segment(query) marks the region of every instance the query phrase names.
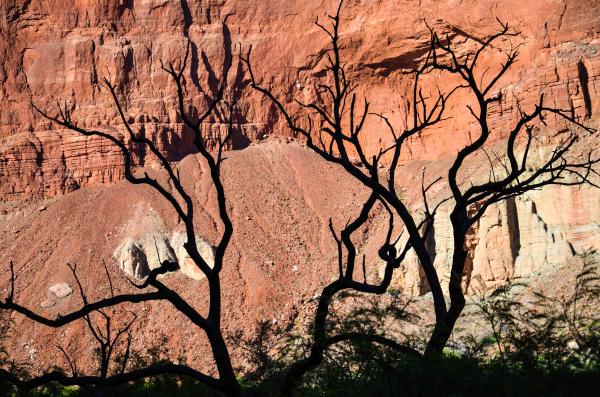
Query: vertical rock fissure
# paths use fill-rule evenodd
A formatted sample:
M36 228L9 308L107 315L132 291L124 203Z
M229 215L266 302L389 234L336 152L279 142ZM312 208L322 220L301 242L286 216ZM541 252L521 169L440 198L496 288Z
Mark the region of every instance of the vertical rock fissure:
M580 84L581 86L585 109L585 116L588 120L592 115L592 109L591 98L589 88L589 76L587 68L582 60L580 60L577 65Z
M507 201L507 219L509 235L509 242L513 265L518 257L521 247L520 229L519 220L515 199L516 198L508 198Z

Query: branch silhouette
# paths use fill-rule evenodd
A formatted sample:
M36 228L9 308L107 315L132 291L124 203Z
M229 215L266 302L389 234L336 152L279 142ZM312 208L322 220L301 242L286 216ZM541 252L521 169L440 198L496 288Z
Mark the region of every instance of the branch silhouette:
M159 267L151 271L142 284L131 283L142 292L135 294L115 294L110 276L105 265L112 296L90 303L77 276L75 265L71 266L83 303L82 308L53 319L44 317L14 301L14 270L11 262L10 267L11 272L10 291L5 301L0 303L0 309L17 312L35 322L51 327L61 327L78 320L83 319L99 346L99 376L85 376L78 373L74 361L67 359L73 373L69 376L60 371L52 371L31 379L22 379L4 370L0 371L0 376L22 389L29 390L49 382L58 382L64 385L94 385L111 386L161 374L173 374L189 376L230 396L241 396L241 389L233 370L229 353L221 331L221 287L219 275L223 265L223 259L231 238L233 226L228 213L224 188L220 178L224 147L229 144L234 126L233 115L236 103L224 99L232 58L231 38L225 22L223 28L224 58L222 74L218 89L212 98L208 97L205 110L193 121L186 108L185 73L192 43L188 41L185 54L177 66L170 62L161 66L174 82L177 94L177 106L183 123L194 132L193 144L209 167L212 184L217 194L217 202L223 229L216 248L214 266L210 266L200 254L196 242L193 201L182 185L179 174L155 144L140 132L136 132L129 121L115 84L108 78L103 78L102 83L112 98L129 141L137 145L142 145L156 157L168 176L169 186L165 186L144 172L142 176L136 176L131 150L124 138L99 130L80 127L73 118L68 104L57 102L58 108L54 114L41 108L31 100L32 109L44 118L62 127L85 136L94 136L108 140L119 148L124 160L124 174L127 181L133 184L147 185L160 194L176 212L185 227L187 240L183 246L193 262L206 277L209 288L210 298L208 314L204 317L175 291L158 280L158 276L178 270L179 266L177 262L163 261ZM126 371L131 345L130 335L126 338L123 359L116 373L110 374L110 364L121 339L128 335L135 320L136 316L122 328L112 331L110 315L105 311L124 303L140 303L150 301L166 301L207 335L219 377L215 378L184 365L169 363L161 363L138 369ZM228 132L217 141L216 158L207 147L202 131L202 124L220 107L224 108L223 114L228 114ZM104 323L104 327L96 326L91 318L94 312Z
M593 180L600 157L591 150L580 160L573 150L583 133L596 133L565 110L545 106L543 94L530 114L519 109L518 121L509 133L505 153L498 163L508 171L501 179L492 171L489 181L463 190L458 177L466 160L476 153L485 151L484 145L489 141L491 131L488 121L490 104L502 101L502 94L493 94L506 72L517 62L519 45L511 45L498 69L490 77L484 78L489 70L479 73L481 59L501 40L519 36L507 24L499 21L500 29L489 37L480 38L470 37L476 49L462 56L456 51L449 37L443 39L429 26L429 49L419 67L412 71L412 93L401 101L408 103L403 131L398 131L385 115L370 111L370 102L365 98L360 100L354 92L356 87L345 69L340 42L342 0L334 15L328 15L329 26L315 22L329 39L330 47L325 48L326 72L325 82L315 84L320 89L315 100L308 103L296 101L300 108L294 113L265 86L260 83L252 67L251 57L252 47L240 55L247 69L252 88L264 95L280 113L292 133L304 138L307 147L328 161L338 165L372 192L357 219L346 227L339 238L330 224L337 247L339 278L324 288L317 308L312 332L313 342L309 356L293 364L284 383L284 393L290 393L299 383L303 375L321 363L328 340L336 340L336 336L326 336L326 321L332 296L345 289L378 294L385 292L391 281L393 273L405 260L408 251L414 251L432 294L435 324L424 352L426 358L441 354L465 305L462 283L467 255L465 245L467 233L492 204L550 185L597 185ZM445 180L451 194L431 205L427 194L433 185L442 181L440 177L430 184L425 184L425 171L422 176L422 196L424 215L419 218L409 210L407 200L397 192L397 173L402 152L410 140L446 120L449 101L458 90L474 97L478 108L467 105L467 112L474 117L480 131L476 139L459 150ZM386 242L380 246L379 255L386 263L383 280L377 286L353 281L356 251L349 236L364 223L376 201L389 210L389 229ZM427 246L427 240L439 207L449 202L453 239L452 268L448 285L449 303L444 295L440 279ZM530 150L535 132L534 121L546 127L550 114L578 129L555 146L550 156L535 171L528 173ZM369 156L360 139L368 117L374 117L384 123L384 131L392 137L392 144ZM421 79L434 71L457 76L460 81L444 92L438 87L426 94ZM403 248L391 243L395 219L409 236ZM520 157L516 155L517 141L524 133L526 141L524 153ZM438 134L446 133L441 129L435 129ZM382 161L385 154L389 162ZM346 258L343 264L343 250Z

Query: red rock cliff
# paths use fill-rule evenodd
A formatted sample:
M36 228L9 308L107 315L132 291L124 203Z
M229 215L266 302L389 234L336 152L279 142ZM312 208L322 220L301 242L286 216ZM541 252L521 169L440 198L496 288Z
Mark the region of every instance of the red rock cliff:
M312 22L334 9L337 0L264 0L258 1L228 0L4 0L0 6L0 198L57 194L82 186L121 179L121 159L115 149L98 139L85 139L60 130L33 116L28 101L31 96L39 105L52 106L52 97L77 103L76 119L83 125L119 128L119 121L107 93L98 89L98 80L107 76L117 83L139 128L143 128L174 161L191 151L190 137L182 127L173 105L173 89L158 61L176 59L183 54L188 37L193 41L188 87L192 104L200 107L220 76L223 53L222 21L226 20L233 44L252 45L256 73L285 100L310 94L316 77L321 74L325 36ZM496 28L495 17L510 23L522 33L521 58L501 84L527 105L543 91L554 105L573 109L582 117L595 117L600 111L600 39L600 0L550 0L528 1L506 0L348 0L343 15L342 41L351 74L372 103L372 109L390 116L395 123L401 120L400 104L408 82L401 72L416 65L424 53L428 37L425 22L463 42L470 36L484 36ZM245 89L237 119L239 128L232 145L239 148L269 136L289 134L272 107L256 93ZM412 145L411 157L431 159L452 151L469 137L470 120L459 112L441 127L450 133L431 132ZM500 137L510 118L515 99L509 99L494 111L493 124ZM241 66L235 58L231 86L243 87L244 78ZM219 133L219 119L213 119L204 127L207 137ZM381 145L379 134L368 134L371 148ZM137 161L145 162L141 152Z

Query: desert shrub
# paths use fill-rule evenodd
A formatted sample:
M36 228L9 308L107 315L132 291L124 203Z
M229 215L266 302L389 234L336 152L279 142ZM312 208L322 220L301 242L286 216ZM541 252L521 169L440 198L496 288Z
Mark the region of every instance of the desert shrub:
M523 300L519 293L524 284L510 282L485 295L473 298L472 320L488 330L481 335L465 334L454 339L443 355L424 359L383 345L361 340L349 340L332 345L327 350L322 364L306 375L296 393L298 397L337 396L351 397L373 396L384 397L401 396L595 396L600 386L600 315L597 310L599 283L598 255L593 251L581 255L581 268L568 288L551 295L534 291L531 299ZM244 375L239 380L248 396L276 396L289 363L304 355L311 345L306 328L284 329L269 321L258 322L252 335L234 334L229 340L241 350L246 365L238 371ZM384 336L416 349L423 350L425 341L401 333L402 325L418 323L419 317L407 310L413 301L391 291L382 299L366 298L354 293L340 294L333 303L328 332L332 335L351 332ZM130 396L216 396L220 394L189 378L165 375L112 388L109 395L101 388L88 389L50 385L27 394L3 393L14 396L87 396L91 395ZM145 352L132 354L132 367L161 362L166 356L166 340L161 339ZM310 327L311 319L306 319L304 327Z
M600 314L595 308L599 302L600 282L597 255L593 250L581 255L582 266L570 287L552 294L533 291L533 299L524 302L514 290L523 285L510 282L500 287L488 296L476 299L474 303L477 308L475 315L481 318L490 331L488 336L479 340L470 336L463 338L470 355L481 361L496 361L505 366L520 367L526 370L559 371L563 370L576 371L597 370L600 366Z

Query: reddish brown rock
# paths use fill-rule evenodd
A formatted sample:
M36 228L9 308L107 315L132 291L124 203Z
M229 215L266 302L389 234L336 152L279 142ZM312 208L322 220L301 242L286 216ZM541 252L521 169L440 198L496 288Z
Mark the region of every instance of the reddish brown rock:
M338 0L318 1L312 0L244 2L239 0L213 1L124 1L6 0L0 6L0 98L3 107L0 116L0 197L4 198L67 192L80 187L122 178L119 154L101 142L76 137L69 133L51 128L47 122L33 116L27 104L30 96L40 105L51 109L53 97L77 103L76 118L83 126L119 129L119 120L107 94L98 87L101 77L111 77L125 98L136 128L142 128L174 161L194 150L173 106L173 87L160 67L160 60L175 60L183 54L188 37L193 41L187 84L191 104L201 107L214 88L222 66L223 40L221 21L226 19L233 44L240 43L246 48L252 44L256 74L285 101L312 96L317 77L322 74L325 36L313 23L315 18L333 10ZM424 54L428 36L424 21L462 43L471 35L483 36L496 28L495 16L522 32L521 60L502 81L506 100L494 109L492 125L499 140L508 129L519 97L524 106L531 105L543 91L550 103L572 109L582 117L595 117L600 110L599 91L600 0L525 2L513 0L460 1L384 1L376 2L347 2L343 12L342 44L350 73L377 111L388 115L395 124L401 127L403 98L409 81L401 72L415 66ZM244 90L233 146L239 148L268 136L289 134L270 104L256 92ZM428 132L405 153L408 158L434 159L455 149L469 139L472 121L463 110L469 99L457 95L453 117L437 129ZM370 150L380 147L387 137L379 132L364 135ZM236 57L230 83L238 88L243 86L242 68ZM219 133L221 121L214 117L205 127L207 138ZM500 53L489 52L486 64L497 64L502 60ZM368 127L377 132L381 126L374 120ZM139 152L137 161L144 163L143 154Z
M172 161L177 161L199 207L198 226L211 244L217 236L216 209L208 204L210 181L193 156L190 133L183 128L174 108L173 88L158 60L175 60L183 54L188 37L195 43L186 75L190 103L201 108L220 74L223 52L222 20L227 19L232 42L253 47L254 72L289 105L295 97L310 99L323 68L324 34L312 24L315 18L333 10L337 0L191 1L123 0L3 0L0 9L0 200L0 242L0 265L14 259L21 302L43 307L51 316L67 312L80 304L75 295L61 301L48 301L44 293L50 285L72 279L64 263L77 262L86 287L94 289L94 298L109 293L106 283L97 286L104 273L98 258L104 258L116 275L120 264L109 259L129 234L117 232L130 219L138 202L149 203L165 222L160 232L169 237L178 228L174 213L146 189L124 183L96 186L122 179L122 160L116 148L99 139L88 139L54 127L30 112L29 98L49 109L55 97L76 105L74 116L81 125L120 133L124 132L108 95L97 87L101 77L109 77L117 84L136 129L142 129ZM491 33L497 16L522 33L521 59L503 79L504 101L493 109L491 121L495 139L501 140L512 123L518 97L525 109L544 93L550 104L571 109L579 118L597 120L600 109L600 0L519 1L515 0L349 1L343 13L342 43L350 74L378 112L386 114L401 128L403 97L410 83L402 72L415 66L424 54L428 34L423 19L467 48L466 37ZM331 215L340 227L358 210L364 193L348 175L296 145L270 142L228 155L224 178L236 232L223 274L224 317L226 333L251 329L257 320L283 320L322 288L336 272L335 250L326 223ZM527 276L589 248L599 248L600 197L595 190L558 188L532 193L521 199L492 208L470 233L469 293L480 279L489 289L514 276ZM414 142L405 153L407 197L418 197L409 189L418 185L422 164L435 175L443 174L450 154L470 139L474 126L464 109L470 100L462 94L453 99L452 118ZM163 305L148 304L141 309L153 314L140 319L135 348L149 347L159 331L170 333L169 349L196 362L206 345L201 336L187 329L189 324ZM266 138L290 135L269 102L250 90L244 90L241 99L233 148L242 148ZM37 351L48 362L61 362L56 352L37 348L71 340L81 341L80 352L88 351L80 324L59 331L37 326L26 327L10 350L15 358L27 360ZM443 208L434 226L435 266L447 281L451 246L447 216ZM357 245L372 266L367 277L377 277L377 248L386 226L376 215ZM394 287L418 296L428 290L414 256L397 272ZM200 307L206 307L205 283L175 273L164 281L182 289L182 295ZM371 122L365 144L373 151L386 142L378 123ZM209 143L224 129L223 122L216 116L203 127ZM81 187L90 187L37 204L20 204L15 199L61 195ZM239 89L245 82L236 57L230 83ZM152 170L153 160L133 147L136 163ZM501 62L499 53L489 52L483 67ZM558 131L554 126L545 131L547 142ZM131 286L120 277L116 286L124 290ZM473 176L481 164L469 164Z

